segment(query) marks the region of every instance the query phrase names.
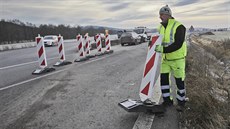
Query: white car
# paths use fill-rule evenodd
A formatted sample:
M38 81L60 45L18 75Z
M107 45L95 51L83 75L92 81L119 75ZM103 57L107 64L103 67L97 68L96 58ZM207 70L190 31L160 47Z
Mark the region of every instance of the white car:
M44 45L47 46L57 46L58 44L58 37L55 35L46 35L48 36L44 36Z

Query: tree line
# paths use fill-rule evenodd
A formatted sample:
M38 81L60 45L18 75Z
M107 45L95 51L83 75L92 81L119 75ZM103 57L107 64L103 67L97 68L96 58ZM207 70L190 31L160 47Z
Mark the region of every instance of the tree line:
M109 28L104 27L100 27L88 26L85 27L81 26L73 26L61 24L56 26L57 25L47 24L42 24L38 26L37 26L34 24L26 22L27 23L21 22L22 21L16 19L7 21L3 19L0 22L0 44L7 44L24 42L33 41L36 39L34 38L38 36L39 33L41 36L50 35L57 35L61 34L64 38L65 39L72 39L76 38L76 35L79 34L84 35L85 33L89 33L89 36L93 36L99 33L105 33L105 29L107 29ZM113 29L109 29L109 34L115 34L117 30Z

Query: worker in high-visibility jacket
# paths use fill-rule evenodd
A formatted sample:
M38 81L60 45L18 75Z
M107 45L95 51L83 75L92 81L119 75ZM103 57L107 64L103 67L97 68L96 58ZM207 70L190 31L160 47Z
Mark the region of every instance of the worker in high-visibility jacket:
M185 103L185 92L186 94L184 81L185 77L185 59L187 52L187 48L185 40L185 36L186 28L179 22L172 17L172 13L170 8L169 8L167 4L166 6L162 7L159 12L160 18L162 21L158 29L159 33L163 36L163 40L162 45L157 45L155 49L156 52L161 52L162 54L161 75L161 88L163 99L164 100L163 105L168 106L174 105L173 104L173 99L171 95L170 82L170 75L172 72L174 76L176 81L177 89L177 106L176 110L181 111L184 109Z

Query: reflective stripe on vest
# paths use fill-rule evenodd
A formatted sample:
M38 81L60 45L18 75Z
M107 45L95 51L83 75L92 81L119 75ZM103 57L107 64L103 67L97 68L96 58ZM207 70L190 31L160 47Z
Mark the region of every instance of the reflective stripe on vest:
M175 21L170 31L170 42L169 43L163 42L162 41L162 45L165 47L169 47L168 46L174 43L173 38L174 34L173 36L173 31L175 26L177 22L178 21ZM163 25L161 25L160 27L160 31L161 29Z

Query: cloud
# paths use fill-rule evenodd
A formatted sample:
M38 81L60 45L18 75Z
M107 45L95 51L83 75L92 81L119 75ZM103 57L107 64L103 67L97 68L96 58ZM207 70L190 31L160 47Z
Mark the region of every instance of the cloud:
M208 13L208 11L217 11L217 13L219 9L223 9L228 7L226 5L227 1L228 0L224 0L220 1L211 1L199 3L195 3L191 6L192 5L179 6L175 6L171 8L173 13L176 14L184 15L184 16L188 15L189 16L191 14L198 15L202 15Z
M222 20L230 16L229 7L230 3L229 0L166 0L162 1L158 0L115 0L117 1L111 0L63 0L38 0L20 0L20 2L17 0L0 0L1 7L0 8L0 18L9 19L18 19L25 22L30 22L34 24L65 24L76 25L74 24L83 25L104 25L114 27L130 27L132 28L140 25L147 26L155 26L160 22L158 13L160 8L165 5L168 4L172 10L173 16L182 20L186 22L192 23L194 21L203 23L207 19L212 19L216 21L215 16L222 19Z
M174 4L172 5L177 6L181 6L188 5L199 2L199 0L180 0Z
M122 9L129 8L127 7L131 4L129 3L120 3L118 4L112 5L107 7L107 10L110 11L117 11Z

